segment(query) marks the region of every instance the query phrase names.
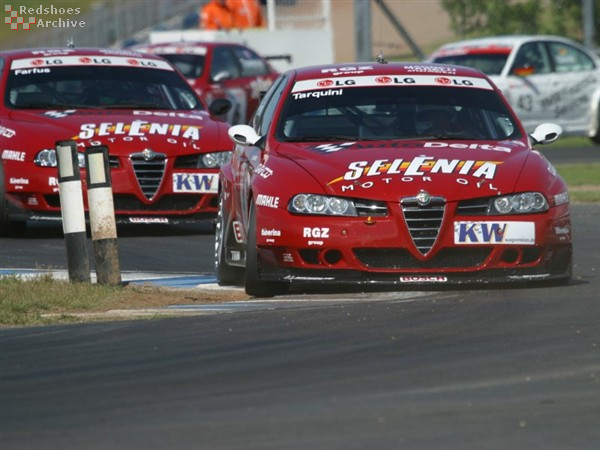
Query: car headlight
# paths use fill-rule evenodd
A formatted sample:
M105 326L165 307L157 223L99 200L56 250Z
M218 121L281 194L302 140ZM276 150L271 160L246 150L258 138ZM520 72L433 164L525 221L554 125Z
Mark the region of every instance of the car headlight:
M545 197L541 193L535 192L527 192L511 195L501 196L494 199L492 203L491 214L522 214L535 213L547 211L549 207Z
M43 149L37 153L34 159L34 163L39 166L44 167L57 167L57 158L55 149ZM79 168L85 168L85 157L83 153L78 152L77 155Z
M202 166L208 168L218 168L222 166L230 161L232 156L232 151L223 151L221 152L207 153L200 156Z
M315 194L297 194L290 200L288 207L288 211L294 214L330 215L337 216L358 216L352 200L338 197L333 197Z

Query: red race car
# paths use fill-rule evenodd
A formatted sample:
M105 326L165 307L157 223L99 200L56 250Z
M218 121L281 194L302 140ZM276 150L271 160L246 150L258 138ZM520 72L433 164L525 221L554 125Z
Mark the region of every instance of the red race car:
M304 68L285 72L267 92L250 125L233 125L228 132L236 145L231 162L222 166L219 181L219 215L215 240L215 269L220 284L244 284L248 295L269 296L284 293L293 285L355 284L402 286L497 282L568 281L572 271L572 237L567 186L552 165L532 146L554 141L561 133L561 127L547 122L528 135L498 89L479 71L463 67L417 63L359 63Z
M118 223L171 223L215 219L217 210L218 167L230 158L232 145L227 133L229 125L216 119L212 114L223 114L232 106L228 100L217 100L209 111L177 70L162 58L137 52L108 49L87 49L57 48L21 50L0 52L1 84L3 96L0 120L1 165L0 178L0 229L4 234L23 226L26 220L61 220L55 143L59 140L75 140L80 150L80 168L84 171L84 151L87 146L106 145L109 150L115 211Z
M260 56L253 50L245 45L227 42L175 42L147 45L142 45L130 47L139 51L158 54L168 60L179 69L198 94L208 103L217 98L227 98L233 103L231 111L223 118L231 124L247 123L259 104L261 93L268 89L279 74L270 64L266 58Z

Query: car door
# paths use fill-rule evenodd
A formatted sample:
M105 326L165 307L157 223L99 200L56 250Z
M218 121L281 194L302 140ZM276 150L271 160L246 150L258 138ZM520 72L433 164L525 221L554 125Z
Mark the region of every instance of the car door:
M270 169L263 165L265 154L268 150L265 145L267 141L264 141L261 147L255 146L242 146L236 145L233 164L234 174L234 182L236 186L235 192L239 192L239 198L235 199L236 205L236 210L241 212L242 216L241 218L246 228L248 223L249 203L250 191L254 175L266 178L270 177ZM273 116L286 83L287 77L281 76L269 90L261 102L252 119L251 125L259 135L265 137L273 120Z
M590 119L589 115L592 96L600 84L600 72L594 60L584 50L562 42L549 41L547 45L555 73L551 95L544 99L545 105L551 112L551 120L561 125L567 131L577 131L586 130Z
M550 121L553 117L552 103L555 92L555 85L556 77L552 70L551 60L546 47L542 41L526 42L517 49L504 84L499 86L525 127L528 132L533 131L536 125L542 122Z

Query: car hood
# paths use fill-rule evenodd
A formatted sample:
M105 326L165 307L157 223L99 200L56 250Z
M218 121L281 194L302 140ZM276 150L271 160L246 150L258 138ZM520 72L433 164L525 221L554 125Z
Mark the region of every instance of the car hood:
M171 155L186 154L192 150L196 152L224 149L230 146L226 124L212 120L206 112L155 110L86 109L29 111L14 110L8 113L8 119L11 128L15 129L17 139L29 141L28 148L53 148L57 140L73 140L86 146L107 145L111 154L129 154L133 151L142 150L148 148Z
M442 196L449 201L461 199L512 193L527 158L531 153L523 141L482 142L464 141L383 141L379 142L357 142L292 145L288 143L279 149L309 174L331 195L365 197L383 200L394 200L400 197L416 195L421 189L433 196Z

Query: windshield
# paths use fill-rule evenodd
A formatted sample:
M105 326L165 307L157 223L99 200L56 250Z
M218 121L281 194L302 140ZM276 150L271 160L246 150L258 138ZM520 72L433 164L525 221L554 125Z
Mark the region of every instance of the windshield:
M360 140L437 138L441 139L488 140L518 139L522 137L515 120L495 91L490 89L418 86L414 87L359 87L316 91L289 95L278 121L277 138L288 141L318 141L348 139Z
M205 66L205 55L189 54L161 54L159 55L171 62L186 78L191 79L199 78L202 74Z
M495 53L487 53L483 54L466 54L446 56L437 57L433 59L434 63L440 64L461 65L477 69L487 75L500 75L507 61L509 54Z
M24 75L18 70L12 70L8 79L5 102L7 106L19 109L112 108L120 108L125 109L136 108L172 110L198 110L203 108L188 85L175 71L134 67L69 66L67 67L53 67Z

